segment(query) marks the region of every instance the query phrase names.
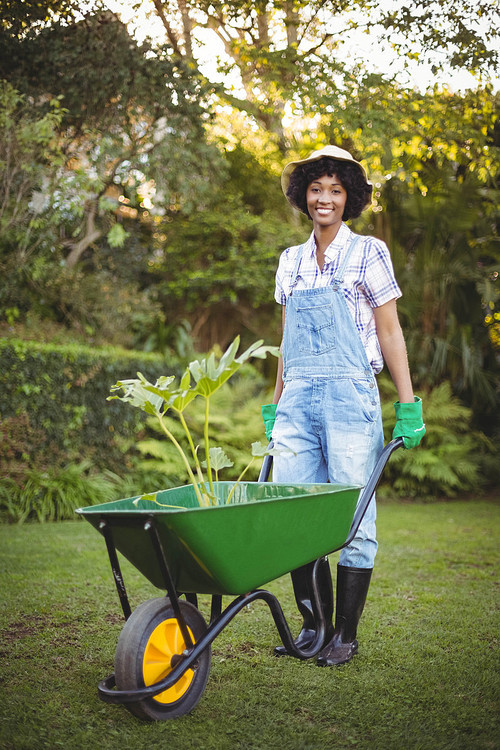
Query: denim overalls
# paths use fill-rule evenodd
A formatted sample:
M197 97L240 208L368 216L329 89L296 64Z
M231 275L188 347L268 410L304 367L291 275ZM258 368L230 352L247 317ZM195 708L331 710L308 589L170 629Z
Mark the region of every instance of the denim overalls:
M285 454L274 457L273 481L278 482L325 482L364 485L383 447L383 433L379 394L375 378L342 290L343 275L360 236L354 236L331 287L295 291L304 245L299 250L292 278L291 290L287 299L283 345L283 390L277 409L273 437L276 448L290 448L297 455ZM376 509L375 497L370 504L353 542L341 552L339 563L344 566L372 568L377 548L375 521Z

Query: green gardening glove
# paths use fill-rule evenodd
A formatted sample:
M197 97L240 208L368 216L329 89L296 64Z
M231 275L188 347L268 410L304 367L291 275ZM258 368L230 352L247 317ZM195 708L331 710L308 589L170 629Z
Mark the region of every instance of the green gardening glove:
M274 426L276 413L277 404L267 404L261 406L263 420L264 422L267 440L270 441L272 436L272 431Z
M413 403L401 403L398 401L394 403L396 418L396 425L393 431L392 439L403 436L404 448L409 449L418 446L425 434L425 426L423 422L422 407L422 400L416 396Z

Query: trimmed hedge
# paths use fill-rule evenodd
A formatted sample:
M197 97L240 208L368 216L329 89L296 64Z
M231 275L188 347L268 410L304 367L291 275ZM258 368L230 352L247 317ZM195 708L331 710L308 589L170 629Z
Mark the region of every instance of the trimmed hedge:
M110 348L93 348L72 344L63 346L16 339L0 339L0 422L4 439L0 454L4 466L18 457L31 467L37 465L37 454L50 453L53 462L61 464L90 456L96 468L108 468L118 472L123 461L123 451L119 447L127 442L133 442L143 423L143 414L118 400L106 401L111 387L116 381L134 377L139 370L151 381L165 374L181 375L182 367L178 361L167 360L161 355ZM26 434L25 447L21 437Z

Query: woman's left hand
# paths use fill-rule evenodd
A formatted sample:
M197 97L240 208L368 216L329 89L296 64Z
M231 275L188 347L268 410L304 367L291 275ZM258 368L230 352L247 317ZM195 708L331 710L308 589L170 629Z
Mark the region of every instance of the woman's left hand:
M396 415L396 425L393 431L392 438L402 437L405 449L410 449L419 445L426 431L423 421L422 406L422 400L416 396L413 403L401 403L398 401L394 403Z

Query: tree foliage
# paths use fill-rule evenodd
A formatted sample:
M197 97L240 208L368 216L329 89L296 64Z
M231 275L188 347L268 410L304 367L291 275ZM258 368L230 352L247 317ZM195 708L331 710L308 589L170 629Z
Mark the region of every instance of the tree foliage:
M165 33L161 42L138 42L118 17L94 3L87 12L68 0L24 4L10 0L0 21L0 78L4 78L0 117L0 228L0 307L11 328L33 315L69 327L83 338L162 349L185 345L188 329L198 347L224 346L240 331L245 341L263 335L277 343L280 333L279 307L273 301L274 276L280 250L305 238L311 225L287 206L278 183L283 163L330 142L343 147L365 163L374 184L374 203L352 228L381 236L389 245L404 295L399 306L417 386L426 391L445 381L474 409L475 422L490 430L498 410L498 269L498 177L500 138L497 94L487 79L495 57L495 30L491 22L494 4L464 0L423 3L419 0L382 8L368 1L180 3L143 0L142 6L160 19ZM382 25L387 43L397 45L410 63L417 56L444 66L463 65L484 81L473 90L459 94L440 84L424 92L376 71L345 43L351 29L373 32ZM213 82L200 73L197 65L215 38L223 50Z
M219 87L219 93L224 100L250 116L274 138L279 150L284 151L292 145L283 127L283 118L286 112L310 112L310 103L326 97L332 101L349 96L350 78L359 79L372 71L368 63L353 69L354 49L350 62L347 50L353 45L348 32L357 29L370 33L385 27L388 43L413 63L429 54L434 55L435 73L442 67L467 67L472 73L494 71L498 56L496 41L498 37L494 3L441 0L429 3L418 0L382 8L367 0L334 0L304 3L298 1L249 3L245 1L217 3L199 2L174 4L150 0L164 26L167 39L177 57L191 60L197 57L197 29L214 37L222 47L224 55L219 61L219 71L229 76L228 81L238 80L243 95L236 94L233 84Z
M58 142L57 131L62 119L62 113L57 100L52 100L44 113L36 112L10 84L0 82L0 269L3 282L0 286L0 301L4 309L24 302L22 291L26 285L25 271L28 265L32 268L31 279L35 280L40 268L39 259L51 251L51 240L57 220L57 211L47 207L44 191L56 190L56 175L63 162L64 158ZM40 220L41 213L45 213L44 220Z
M217 168L218 152L205 141L203 126L206 114L203 83L198 74L180 61L172 61L161 47L152 54L151 46L134 42L121 22L108 12L86 17L69 25L60 21L18 38L3 32L6 43L0 61L0 76L9 81L3 103L2 142L17 148L0 166L4 188L3 219L10 226L20 215L19 236L4 234L1 241L4 256L25 282L2 289L10 307L26 308L23 290L44 287L58 318L80 319L96 330L101 322L77 305L78 289L86 286L81 271L83 260L93 275L93 287L101 290L97 298L103 301L116 273L108 259L115 248L121 248L128 236L127 224L129 220L150 222L151 194L156 193L158 203L174 205L185 196L195 204L199 197L210 192L209 177ZM20 146L29 123L34 137L29 147ZM30 265L18 256L29 242ZM129 281L128 296L141 293L135 282ZM21 173L22 202L14 182ZM57 151L57 159L46 150L48 143ZM94 274L105 266L107 278ZM143 297L144 306L153 302Z
M399 39L393 43L395 47L401 54L409 54L414 60L431 53L434 60L432 67L434 73L438 73L443 63L455 68L466 68L473 73L484 73L489 69L494 73L498 63L498 3L489 0L411 0L411 2L393 3L392 8L382 11L380 22L390 32L399 34Z
M5 33L5 38L13 37L19 39L31 33L35 33L49 24L55 21L72 22L79 14L79 8L81 3L76 0L21 0L3 0L0 12L0 31Z

